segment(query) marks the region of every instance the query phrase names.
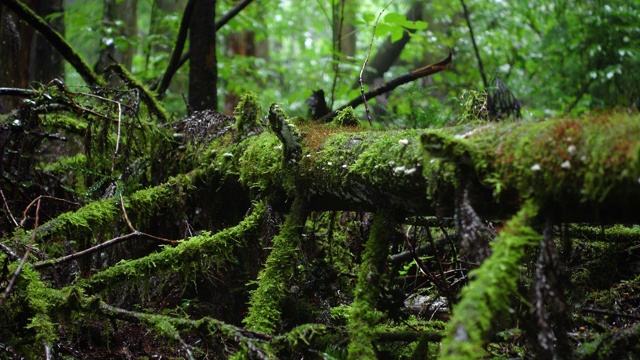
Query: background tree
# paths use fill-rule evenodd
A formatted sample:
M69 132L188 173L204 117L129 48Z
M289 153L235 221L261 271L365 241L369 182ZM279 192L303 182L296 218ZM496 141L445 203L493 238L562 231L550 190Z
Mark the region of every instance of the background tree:
M133 56L136 49L137 25L137 0L104 0L103 11L103 19L101 43L98 59L93 69L98 73L102 73L111 63L116 62L122 64L126 69L130 70L133 63ZM120 82L116 74L109 77L111 85L118 85Z
M190 64L189 77L189 104L193 109L197 111L209 109L213 110L217 109L217 78L216 35L215 24L216 4L216 0L202 0L196 2L190 24L189 39Z
M0 56L5 70L0 73L0 85L19 88L28 88L31 82L41 82L46 83L55 78L62 79L64 75L62 57L49 43L30 27L25 24L4 6L0 6L0 12L2 29L1 33ZM59 33L64 34L64 14L61 0L56 0L49 2L30 1L26 3L39 15L47 19L50 25ZM20 102L20 98L2 97L0 101L0 113L5 113L15 108Z

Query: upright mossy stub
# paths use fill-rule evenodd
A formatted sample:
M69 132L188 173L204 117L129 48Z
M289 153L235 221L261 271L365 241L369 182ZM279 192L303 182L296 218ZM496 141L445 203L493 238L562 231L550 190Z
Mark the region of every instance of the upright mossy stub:
M302 151L302 147L300 142L302 137L295 126L286 115L279 105L274 103L270 106L268 118L271 131L276 134L276 135L283 145L284 162L288 164L290 163L294 164L299 161Z
M347 107L346 109L340 110L334 119L330 123L331 126L350 127L360 127L360 122L355 113L354 109L351 107Z
M258 101L257 96L253 93L244 93L234 111L234 114L236 118L234 142L239 142L256 133L255 129L260 127L259 119L262 111Z

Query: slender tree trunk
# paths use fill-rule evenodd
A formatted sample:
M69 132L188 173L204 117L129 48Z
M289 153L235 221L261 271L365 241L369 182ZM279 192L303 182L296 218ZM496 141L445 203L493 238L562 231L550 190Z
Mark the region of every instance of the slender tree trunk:
M190 35L190 43L189 47L190 53L189 94L189 103L193 110L217 109L217 72L215 22L215 0L199 0L195 6L194 14L191 20Z
M358 3L352 0L340 0L332 5L332 15L333 57L333 81L330 93L330 103L329 107L333 107L336 88L338 85L338 79L344 77L340 68L340 63L352 61L356 50L356 37L355 16L358 5Z

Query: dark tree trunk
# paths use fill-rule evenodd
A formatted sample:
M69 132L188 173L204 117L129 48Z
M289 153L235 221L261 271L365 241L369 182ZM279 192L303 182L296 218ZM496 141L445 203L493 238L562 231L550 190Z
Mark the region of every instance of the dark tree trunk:
M26 88L28 85L29 46L33 35L33 30L24 24L20 23L19 18L5 6L0 6L0 65L0 86L7 87ZM6 113L16 108L22 100L16 97L0 97L0 113Z
M29 80L39 82L46 83L55 78L64 79L64 67L63 58L59 52L41 34L36 33L33 39L33 43L30 49L31 52L29 72ZM57 13L61 13L64 11L63 0L49 0L35 3L33 10L42 17L48 20L49 24L59 33L64 36L65 31L64 20L64 16L56 16L49 19L47 17L52 14Z
M191 20L190 35L190 43L189 47L190 55L189 92L189 104L193 110L217 109L217 70L215 30L215 0L201 0L196 3L195 7L194 14Z

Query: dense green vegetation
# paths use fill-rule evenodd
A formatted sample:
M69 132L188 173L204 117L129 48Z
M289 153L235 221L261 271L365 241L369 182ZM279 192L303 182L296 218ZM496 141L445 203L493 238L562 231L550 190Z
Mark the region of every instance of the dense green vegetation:
M489 83L496 76L503 79L535 118L568 112L579 114L594 108L625 107L637 104L639 96L636 84L640 82L638 65L640 30L637 26L640 8L637 1L616 0L605 4L598 1L466 1L481 60ZM290 115L307 115L305 101L314 89L323 89L330 94L336 74L332 56L334 49L331 33L332 2L302 0L294 2L269 1L252 4L219 31L219 94L256 92L264 108L275 98ZM443 111L442 104L455 108L465 91L485 89L460 3L435 1L423 4L423 25L414 33L395 64L384 76L387 80L443 58L449 49L453 49L455 60L450 71L398 90L391 97L389 107L399 114L391 119L410 126L417 124L410 119ZM67 37L90 63L94 63L100 41L114 41L119 48L136 47L132 72L140 78L150 81L160 76L166 67L181 17L181 13L169 13L150 22L152 1L139 1L138 36L132 38L108 37L117 30L103 27L101 20L101 3L75 0L67 4ZM383 11L373 42L371 57L375 56L387 37L397 40L397 34L405 25L405 14L412 5L412 1L394 1L385 9L386 1L346 2L354 14L351 20L356 26L356 52L348 60L340 63L334 98L338 105L356 96L360 91L353 88L369 48L376 18ZM255 40L265 56L233 56L228 39L234 32L255 32ZM180 93L186 87L179 75L168 102L170 110L178 115L185 112ZM232 6L233 2L218 2L218 13L222 14ZM79 84L70 72L68 84Z
M189 60L176 72L165 95L156 85L168 66L189 1L137 0L135 34L124 34L133 25L106 15L105 7L126 2L68 0L62 13L49 14L47 20L65 17L64 38L96 75L66 63L64 80L42 79L30 89L0 89L0 96L21 99L0 121L0 359L107 359L118 358L257 359L602 358L633 358L639 343L639 220L635 208L640 200L640 1L381 1L255 1L216 31L218 87L200 91L217 91L218 108L193 112L189 100ZM451 51L453 62L369 102L369 110L347 108L326 121L311 118L308 97L321 88L331 111L362 94L358 80L362 71L365 90L443 60ZM116 48L109 61L131 49L132 62L99 67L108 47ZM217 21L242 1L216 1ZM0 49L12 24L2 12L3 30ZM35 24L21 13L23 27ZM16 0L3 0L3 6L16 6Z

